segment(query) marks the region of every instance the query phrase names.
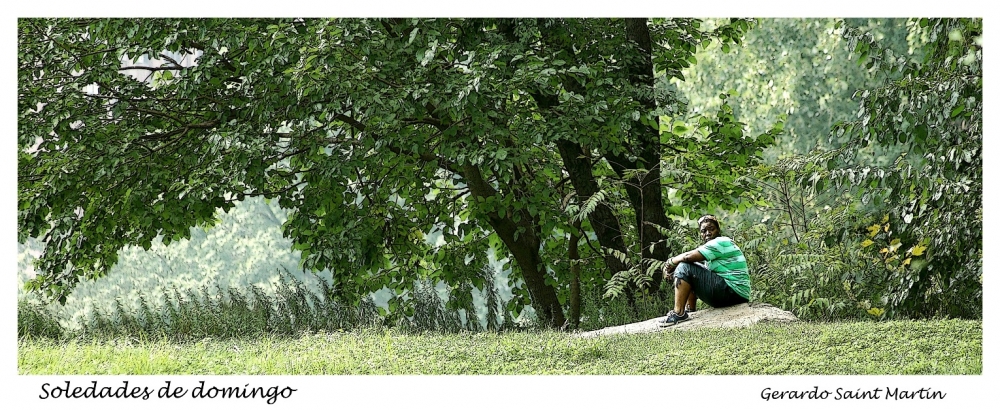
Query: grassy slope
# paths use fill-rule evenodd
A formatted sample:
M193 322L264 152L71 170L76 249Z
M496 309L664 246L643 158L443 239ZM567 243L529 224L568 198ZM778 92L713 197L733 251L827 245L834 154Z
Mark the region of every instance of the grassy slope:
M18 344L18 368L20 374L270 374L752 374L865 374L884 375L907 374L982 374L982 321L945 320L892 322L763 324L744 329L707 329L639 335L618 335L584 339L556 332L433 334L414 335L385 331L373 331L307 335L297 338L269 338L245 340L208 340L180 344L163 341L120 340L58 342L45 339L21 340Z

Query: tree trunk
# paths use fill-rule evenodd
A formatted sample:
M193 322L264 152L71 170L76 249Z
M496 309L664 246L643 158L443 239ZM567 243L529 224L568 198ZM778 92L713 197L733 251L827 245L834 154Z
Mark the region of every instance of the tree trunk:
M578 246L581 238L580 233L581 225L578 221L575 225L575 230L571 231L568 246L567 255L570 265L570 284L569 307L569 317L562 329L577 329L579 325L581 310L579 251Z
M671 256L669 247L663 242L665 238L655 226L669 228L672 224L664 209L660 179L660 166L661 150L658 130L637 121L633 124L631 132L637 147L638 164L630 164L635 168L648 169L648 173L627 181L627 192L634 209L641 236L642 257L664 261ZM637 54L625 59L630 83L642 91L636 97L645 110L644 115L656 109L656 102L652 99L654 83L652 57L651 53L652 47L646 18L630 18L625 20L627 39L638 46L631 49ZM612 162L612 167L619 176L623 176L623 172L630 163L620 156L608 155L608 159ZM652 289L658 289L663 276L659 270L653 273ZM649 265L643 264L643 270Z
M605 249L602 255L606 265L612 274L628 269L626 262L606 250L613 249L627 255L627 250L622 233L620 224L611 207L602 201L587 217L601 247ZM582 146L577 142L565 139L557 139L556 144L563 164L563 168L570 177L570 181L576 192L579 201L582 205L600 190L593 174L593 165L589 156L585 154ZM555 95L546 95L536 90L530 94L545 116L554 107L560 103ZM542 35L545 42L564 51L565 58L573 60L572 64L577 65L571 45L551 38L550 33L543 30ZM565 77L563 84L567 90L583 95L587 92L580 83L571 77Z
M525 209L520 212L520 221L516 222L505 214L492 211L487 214L491 226L510 251L521 271L534 309L541 323L552 328L557 328L565 324L565 317L555 289L545 281L546 269L539 252L541 244L537 229L529 212ZM471 164L465 164L462 173L473 196L478 200L484 200L489 197L498 195L495 189L484 180L479 169Z
M565 140L557 140L557 145L565 169L576 192L580 203L583 204L599 191L598 185L593 175L593 169L589 157L583 157L583 150L579 144ZM617 250L626 254L626 248L618 219L609 205L601 202L587 217L601 247ZM603 252L606 265L612 274L628 269L626 263L609 252Z
M642 258L664 260L670 257L670 249L661 241L665 238L656 227L647 222L667 228L671 223L664 210L659 175L659 162L660 158L659 131L636 122L632 132L640 165L627 160L625 155L605 155L618 175L624 179L624 169L649 168L649 173L640 179L634 178L626 181L627 190L631 205L635 211L637 228L639 232ZM652 98L653 70L651 55L651 42L645 19L626 19L626 33L629 40L638 44L637 55L627 58L630 83L651 92L640 94L639 101L648 112L654 110L657 106ZM600 190L593 176L593 168L589 158L585 157L581 146L575 142L562 139L556 141L563 164L582 204ZM602 247L627 253L620 225L611 208L606 204L601 204L587 216ZM563 49L565 58L574 60L572 46L542 30L543 41L551 46ZM543 111L558 104L558 97L536 92L531 94ZM626 269L628 264L606 251L604 257L606 265L613 274ZM563 84L567 90L580 94L586 94L583 86L571 77L565 77ZM653 272L651 288L658 289L662 278L662 272ZM625 291L630 303L634 297L633 287L629 286ZM640 267L644 273L648 263L641 263Z

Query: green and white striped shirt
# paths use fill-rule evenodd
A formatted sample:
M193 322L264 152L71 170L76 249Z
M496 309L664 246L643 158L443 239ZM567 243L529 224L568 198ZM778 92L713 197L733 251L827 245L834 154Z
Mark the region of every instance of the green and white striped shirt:
M750 299L750 282L748 271L747 262L742 251L729 237L719 236L702 245L696 249L706 258L708 269L722 277L730 288L748 300Z

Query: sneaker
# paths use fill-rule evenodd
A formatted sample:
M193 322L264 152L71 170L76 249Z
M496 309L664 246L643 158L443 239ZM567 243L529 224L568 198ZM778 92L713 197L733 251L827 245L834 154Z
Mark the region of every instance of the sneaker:
M697 311L696 307L692 306L687 306L685 307L686 313L693 313Z
M678 315L675 311L670 311L666 318L659 321L658 323L659 327L668 327L676 324L680 322L685 321L690 319L690 317L686 311L683 315Z

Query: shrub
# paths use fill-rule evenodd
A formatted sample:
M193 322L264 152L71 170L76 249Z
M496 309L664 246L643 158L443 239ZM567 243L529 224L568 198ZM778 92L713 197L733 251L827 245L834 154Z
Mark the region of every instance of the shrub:
M18 300L18 338L29 336L35 337L60 338L63 334L63 329L55 318L53 313L44 305L38 302L34 302L23 299Z

